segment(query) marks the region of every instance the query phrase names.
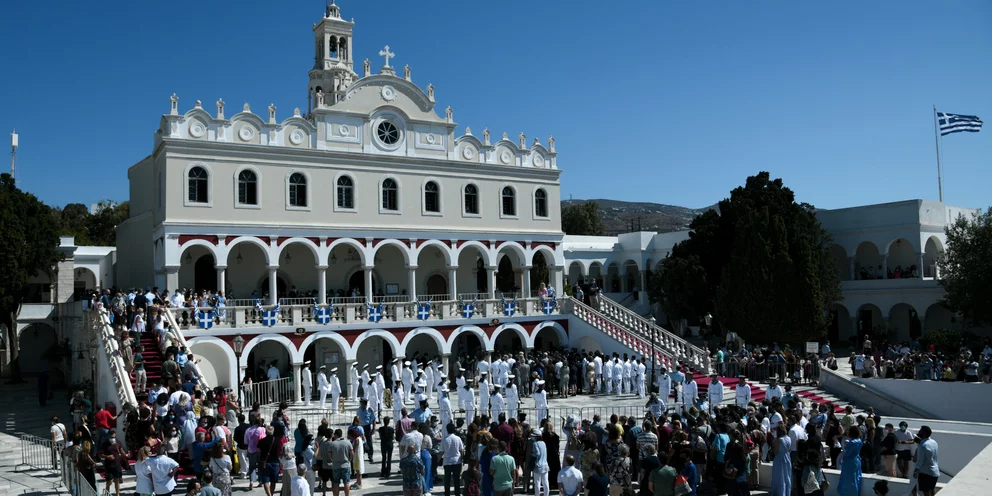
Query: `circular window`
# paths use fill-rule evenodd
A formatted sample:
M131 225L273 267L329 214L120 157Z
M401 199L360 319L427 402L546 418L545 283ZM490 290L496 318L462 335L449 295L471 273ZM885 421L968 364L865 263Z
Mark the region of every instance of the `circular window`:
M399 140L399 131L393 123L388 121L382 121L377 127L377 137L383 144L388 145L396 144Z

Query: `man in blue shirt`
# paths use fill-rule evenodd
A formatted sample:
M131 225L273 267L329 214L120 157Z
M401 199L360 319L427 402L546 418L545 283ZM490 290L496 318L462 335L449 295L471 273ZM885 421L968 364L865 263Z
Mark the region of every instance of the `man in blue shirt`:
M372 444L372 436L375 429L377 419L373 410L368 407L368 400L362 398L357 413L361 426L364 432L365 440L365 446L368 456L369 462L373 461L374 450Z
M190 455L194 472L199 476L202 472L201 461L206 452L222 439L218 438L210 442L204 442L204 432L197 432L195 436L195 442L190 447Z
M411 413L410 417L416 422L420 424L426 424L432 415L430 408L428 406L428 402L425 400L420 402L420 406Z
M922 496L934 496L936 484L940 475L938 463L938 447L937 442L931 439L932 432L929 427L924 425L920 429L918 435L921 440L917 452L917 459L914 476L918 479L918 487L921 492Z
M681 393L682 387L685 381L686 376L682 372L682 367L678 366L675 371L670 374L672 382L672 388L674 389L675 399L676 402L681 401Z

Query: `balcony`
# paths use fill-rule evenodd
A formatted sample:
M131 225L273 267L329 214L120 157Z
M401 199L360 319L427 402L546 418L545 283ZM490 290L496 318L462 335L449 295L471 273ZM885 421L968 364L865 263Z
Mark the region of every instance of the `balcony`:
M872 292L885 291L937 290L942 289L938 280L933 278L926 278L922 279L918 278L894 278L892 279L877 279L859 280L841 281L841 288L843 292L854 291L868 291Z

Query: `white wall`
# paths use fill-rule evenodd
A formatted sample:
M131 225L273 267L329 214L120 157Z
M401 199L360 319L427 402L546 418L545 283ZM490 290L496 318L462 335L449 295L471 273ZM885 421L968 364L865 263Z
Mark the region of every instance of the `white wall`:
M853 382L865 385L869 389L878 391L906 403L911 406L930 413L936 418L950 420L981 422L989 422L992 418L992 385L979 383L919 381L902 379L871 379L853 378Z

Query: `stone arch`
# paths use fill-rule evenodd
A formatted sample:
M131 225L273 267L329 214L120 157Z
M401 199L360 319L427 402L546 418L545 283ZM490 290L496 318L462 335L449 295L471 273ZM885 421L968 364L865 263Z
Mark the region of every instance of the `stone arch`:
M491 343L482 328L474 325L464 325L455 329L451 334L445 344L444 353L452 353L453 347L456 340L459 336L466 333L475 335L486 351L492 351Z
M284 252L292 245L302 245L309 249L313 256L315 264L321 264L322 259L319 247L310 239L299 237L293 237L282 242L276 249L275 255L276 260L279 260Z
M319 331L309 335L300 343L301 357L311 344L321 339L327 339L336 343L344 354L345 358L353 356L352 347L342 335L333 331Z
M182 288L188 288L198 291L206 289L211 290L217 290L216 266L221 264L214 246L202 240L194 240L182 246L179 261L178 285Z
M460 261L461 254L468 248L475 248L484 262L485 266L490 266L494 265L493 255L489 249L479 241L466 241L461 244L456 253L454 253Z
M446 341L439 331L430 327L421 327L412 330L406 335L402 343L403 351L403 355L407 357L412 356L414 352L422 351L422 346L410 347L416 337L420 341L426 339L431 339L436 347L436 353L430 353L431 358L435 355L440 356L448 352L446 349Z
M323 262L325 263L329 263L331 254L335 248L340 245L346 245L355 249L360 259L360 265L368 265L367 261L368 257L366 252L366 248L358 241L352 238L338 238L331 242L328 247L327 254L328 259Z
M840 280L844 281L852 279L851 268L846 250L841 245L834 243L829 248L829 252L835 263Z
M835 344L841 342L846 342L856 335L854 324L852 321L850 310L842 304L838 303L834 303L829 306L828 311L830 313L827 336L828 340Z
M627 259L622 266L622 287L624 292L629 292L633 291L635 287L639 290L643 290L646 288L641 288L639 272L639 264L634 259Z
M43 322L35 322L24 327L18 333L18 360L22 373L26 375L33 375L48 371L49 367L49 350L58 345L58 334L52 326Z
M225 341L219 338L211 336L200 336L188 340L188 349L196 357L201 359L200 368L204 379L210 387L220 386L233 388L238 379L237 358L231 346Z
M567 279L567 283L574 285L583 283L585 278L586 273L585 268L581 262L577 261L573 261L568 265Z
M297 363L301 361L300 359L301 355L298 349L286 335L271 333L258 335L252 338L245 343L241 359L239 366L243 367L247 367L248 357L255 347L261 343L270 341L274 341L283 345L289 353L290 358L293 363Z
M924 251L922 273L925 278L938 278L938 273L937 263L944 253L944 249L942 241L936 236L931 236L926 240Z
M890 338L901 342L910 341L912 337L917 337L921 336L922 326L918 312L913 305L905 302L901 302L892 306L889 311L889 319L888 326Z
M568 344L568 337L567 333L559 322L555 321L546 321L540 323L535 326L532 334L527 342L527 347L532 348L536 348L536 342L538 335L542 331L552 332L557 339L559 346L563 346Z
M379 250L387 246L392 246L397 248L403 257L405 264L408 266L412 264L411 259L411 251L409 246L396 239L383 239L374 245L371 251L371 257L374 262L375 256Z
M403 351L403 347L393 333L383 329L372 329L364 332L359 335L352 344L348 352L348 360L356 360L361 344L370 339L376 337L381 338L390 345L392 351L395 356L404 356Z
M606 272L604 271L604 267L602 263L598 261L593 261L589 266L587 273L587 277L591 280L590 284L594 279L600 287L604 286L606 282Z
M556 266L564 265L565 262L563 257L559 257L558 253L556 253L554 249L545 245L541 245L533 246L529 255L530 264L533 265L534 258L538 253L542 253L548 266Z
M453 254L452 249L442 242L435 239L424 241L421 245L416 248L411 258L418 261L419 266L419 259L422 252L427 248L432 246L437 247L444 257L445 263L448 266L452 266Z
M96 272L88 267L80 266L76 266L74 269L74 282L77 292L79 289L88 290L95 289L99 284L99 278Z
M528 257L525 249L518 243L514 241L506 241L499 245L499 246L496 250L496 257L498 261L507 249L511 251L517 256L515 266L513 267L518 268L529 265L529 257ZM514 261L511 256L511 261Z
M931 304L927 309L925 316L925 328L924 333L931 330L946 329L958 329L958 324L957 319L953 312L939 302Z
M908 240L904 238L899 238L889 243L886 250L886 277L904 278L909 276L913 268L919 269L917 252L912 243Z
M521 325L513 323L505 323L497 327L492 333L486 347L487 350L496 350L497 339L504 331L509 330L516 333L517 337L519 337L521 345L525 347L529 346L529 337L527 332Z
M856 336L859 342L867 334L873 334L876 330L880 330L884 328L886 324L883 314L877 305L870 303L866 303L859 306L855 319Z
M884 268L881 266L882 262L882 258L876 245L872 242L868 241L864 241L857 246L855 253L855 278L859 280L864 280L884 278Z
M226 246L224 256L219 258L228 259L236 246L242 243L247 243L255 245L260 248L265 258L266 265L271 265L272 263L271 259L270 246L257 237L251 236L240 236L229 241Z

